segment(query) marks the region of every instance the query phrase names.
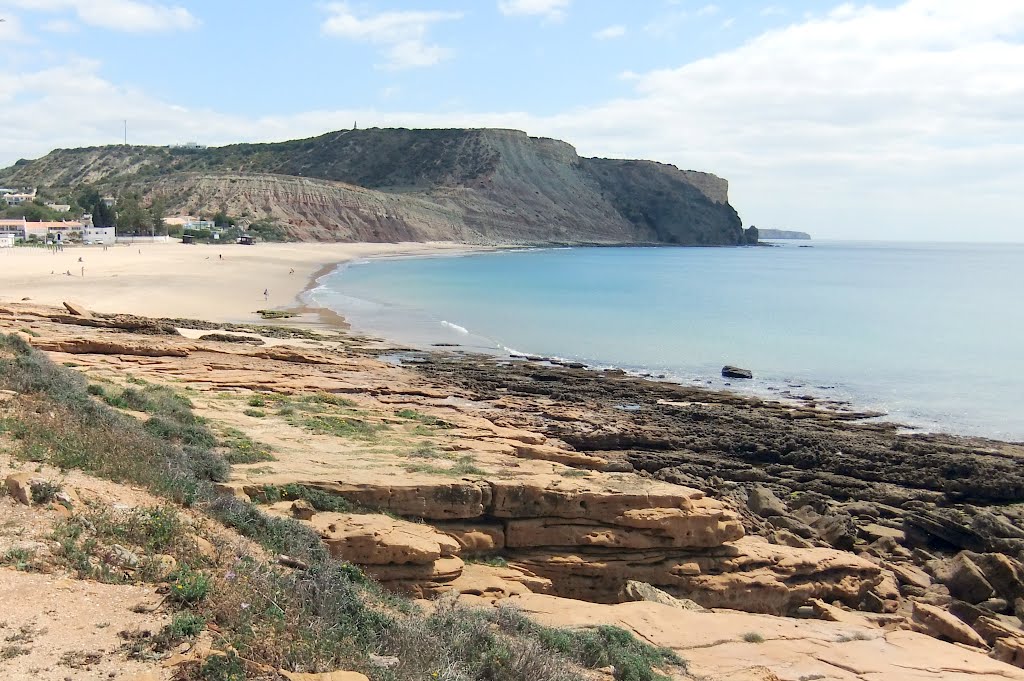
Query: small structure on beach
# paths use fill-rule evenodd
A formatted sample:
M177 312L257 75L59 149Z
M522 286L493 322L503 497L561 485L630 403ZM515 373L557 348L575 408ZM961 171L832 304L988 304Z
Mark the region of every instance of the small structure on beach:
M248 235L243 235L238 238L237 243L241 245L256 245L256 237Z

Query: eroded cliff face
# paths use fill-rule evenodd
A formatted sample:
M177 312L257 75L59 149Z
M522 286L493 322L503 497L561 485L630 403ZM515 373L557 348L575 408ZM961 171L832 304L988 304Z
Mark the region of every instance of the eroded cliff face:
M742 245L739 216L728 202L728 182L716 176L652 162L580 158L570 144L510 130L370 130L336 132L305 140L259 145L233 145L214 149L190 150L150 147L111 147L55 151L38 161L22 162L0 173L2 183L45 187L60 191L88 183L110 192L139 191L149 197L161 197L171 210L210 214L222 209L247 221L270 218L282 224L293 238L307 240L395 241L406 240L450 240L477 243L550 243Z

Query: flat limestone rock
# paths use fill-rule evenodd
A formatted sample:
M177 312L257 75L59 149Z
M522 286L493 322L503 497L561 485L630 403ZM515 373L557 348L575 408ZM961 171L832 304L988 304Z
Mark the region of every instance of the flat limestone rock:
M837 600L855 608L870 590L883 580L881 567L849 553L825 548L801 549L769 544L751 537L718 547L688 551L674 550L578 551L524 551L515 555L511 562L552 580L555 595L607 603L617 602L626 582L631 580L645 582L676 597L692 600L707 608L727 608L751 612L787 614L814 597L829 602Z
M689 678L726 679L817 679L824 681L1024 681L1024 671L975 651L908 630L886 631L853 623L795 619L728 611L692 612L649 601L602 605L537 594L512 597L506 602L545 626L565 627L619 626L652 645L670 648L687 661ZM755 633L762 642L747 642Z
M551 581L537 577L525 571L510 567L501 567L482 564L468 564L463 567L461 575L450 583L451 590L461 595L470 595L492 600L498 600L528 593L549 593L551 588Z
M553 518L515 519L506 521L506 546L510 548L525 548L551 546L573 547L588 546L621 549L684 548L715 547L742 536L742 527L733 516L717 512L705 513L701 510L685 511L678 509L645 509L636 511L650 517L661 511L660 523L652 521L646 529L632 526L638 524L630 515L634 511L628 511L618 518L624 527L589 520Z
M505 528L503 524L492 523L446 522L433 524L436 528L454 538L461 545L461 554L465 555L496 552L505 548Z
M429 565L443 557L447 558L457 554L461 548L458 542L449 536L425 524L414 523L378 514L345 514L325 512L314 515L308 521L321 536L334 557L360 565ZM285 502L290 513L290 505Z

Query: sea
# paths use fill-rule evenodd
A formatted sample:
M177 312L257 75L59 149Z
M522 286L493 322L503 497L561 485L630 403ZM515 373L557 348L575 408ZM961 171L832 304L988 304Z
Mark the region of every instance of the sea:
M782 399L809 397L881 412L912 429L1024 441L1024 244L972 244L816 241L778 241L770 247L720 248L563 248L471 253L457 256L377 259L345 263L318 281L309 301L342 314L357 331L420 349L455 346L470 352L535 355L585 363L594 368L614 367L671 381ZM725 364L751 369L753 380L723 379L720 371Z

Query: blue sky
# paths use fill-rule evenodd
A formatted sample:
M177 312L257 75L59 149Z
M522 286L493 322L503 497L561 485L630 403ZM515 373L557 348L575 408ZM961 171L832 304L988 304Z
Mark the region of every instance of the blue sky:
M501 126L568 140L584 155L648 158L720 174L730 180L732 201L747 224L807 230L822 237L1020 241L1024 164L1024 1L898 0L868 4L772 0L746 2L671 0L391 0L336 2L89 0L0 0L0 63L6 75L0 86L0 165L43 154L53 148L118 142L125 117L131 142L161 144L192 140L208 144L289 139L351 126Z

